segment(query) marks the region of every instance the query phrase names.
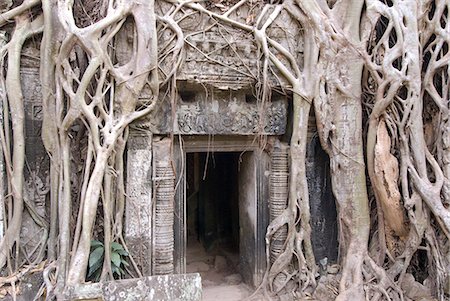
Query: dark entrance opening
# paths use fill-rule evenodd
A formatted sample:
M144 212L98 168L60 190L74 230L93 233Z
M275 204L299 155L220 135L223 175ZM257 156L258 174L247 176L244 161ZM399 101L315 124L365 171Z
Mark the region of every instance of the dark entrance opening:
M234 274L239 274L239 247L240 243L239 206L239 163L240 153L236 152L202 153L186 153L186 225L187 231L186 272L200 272L207 285L209 280L211 285L227 282L225 277Z
M330 170L329 167L330 163L330 159L321 146L318 136L313 136L311 139L307 149L306 167L309 195L311 215L312 241L312 245L317 262L324 266L337 262L338 256L338 236L337 211L335 201L332 190Z

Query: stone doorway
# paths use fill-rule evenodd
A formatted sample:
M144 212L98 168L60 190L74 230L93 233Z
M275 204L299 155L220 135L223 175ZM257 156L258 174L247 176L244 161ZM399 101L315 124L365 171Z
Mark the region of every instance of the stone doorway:
M189 136L183 138L175 155L175 162L177 166L177 186L175 199L176 209L174 228L175 240L174 265L176 272L184 273L191 262L196 260L195 255L191 253L191 245L204 252L203 255L210 253L214 258L209 257L210 268L214 269L215 254L226 260L228 274L240 274L244 282L251 286L256 287L262 279L265 269L266 260L264 239L268 221L268 181L269 157L267 153L259 149L257 143L249 137L216 137L214 141L209 140L205 137L197 137Z
M187 239L186 248L186 272L201 272L203 286L209 286L223 284L239 284L242 280L240 269L240 256L239 249L240 245L239 200L239 168L240 152L222 152L218 153L186 153L186 235Z
M186 156L186 211L187 247L194 241L198 241L205 250L211 250L216 248L220 248L238 254L239 252L239 178L239 167L240 153L234 152L222 152L213 154L205 153L188 153Z

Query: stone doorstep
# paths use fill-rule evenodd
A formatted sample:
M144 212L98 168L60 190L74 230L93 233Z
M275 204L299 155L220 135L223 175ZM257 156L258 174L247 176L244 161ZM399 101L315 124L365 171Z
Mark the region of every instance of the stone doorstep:
M190 274L176 274L170 275L152 276L140 278L128 279L113 281L103 283L85 284L76 287L72 287L66 291L64 300L93 300L116 301L135 301L147 300L170 301L200 301L202 297L202 290L201 277L198 273Z

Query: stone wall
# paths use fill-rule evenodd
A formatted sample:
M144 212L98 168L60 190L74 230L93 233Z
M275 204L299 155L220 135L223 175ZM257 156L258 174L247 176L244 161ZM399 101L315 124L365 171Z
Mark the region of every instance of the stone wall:
M177 75L179 80L211 86L218 90L237 90L253 89L256 83L261 80L260 67L261 52L252 33L229 25L225 22L218 22L212 17L194 11L186 7L174 18L180 20L179 25L185 37L185 61L181 66L180 71ZM298 22L293 19L287 12L283 11L281 16L275 20L273 24L267 28L267 33L275 40L290 51L301 66L303 58L302 30ZM261 11L265 3L256 1L243 4L236 10L229 13L230 18L249 26L254 26L257 20L255 19ZM160 35L159 44L161 48L166 47L173 37L173 34L169 28ZM271 87L286 86L287 82L282 78L269 73L269 79ZM161 62L163 74L168 74L173 64L171 56L166 56ZM172 6L158 1L156 10L163 15L169 11ZM221 9L212 3L207 3L208 9L214 12L223 13ZM189 14L189 16L181 18L184 13ZM288 69L290 64L285 62Z

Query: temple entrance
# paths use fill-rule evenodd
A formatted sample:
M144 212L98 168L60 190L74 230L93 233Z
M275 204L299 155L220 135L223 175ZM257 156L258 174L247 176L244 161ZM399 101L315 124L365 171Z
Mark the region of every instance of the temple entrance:
M210 250L218 248L239 254L239 193L238 184L239 160L240 154L235 152L229 153L189 153L186 157L186 212L187 242L188 246L195 241L199 241L205 250Z
M186 272L201 272L204 285L217 285L226 283L236 285L242 283L242 278L239 268L240 227L239 218L239 165L240 153L234 152L222 152L218 153L187 153L186 158L186 227L187 231L186 266Z
M211 282L226 283L242 282L252 287L258 286L264 274L266 261L264 237L268 223L268 183L269 155L258 148L258 144L249 137L235 137L231 139L227 137L216 137L212 143L207 137L183 136L182 144L175 147L174 159L177 168L174 231L175 239L174 262L175 272L181 273L197 271L203 273L202 278L207 284L208 276L212 276ZM223 273L218 276L216 272Z

